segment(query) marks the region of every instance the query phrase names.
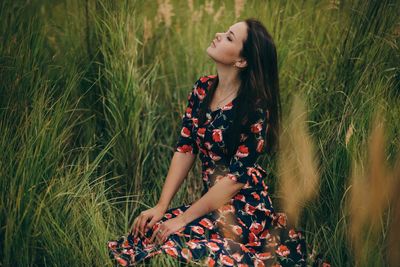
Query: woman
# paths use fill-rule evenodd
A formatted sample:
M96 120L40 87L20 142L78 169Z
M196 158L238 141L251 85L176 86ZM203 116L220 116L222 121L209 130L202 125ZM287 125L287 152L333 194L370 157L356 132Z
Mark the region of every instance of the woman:
M131 265L160 253L165 253L174 257L183 262L195 261L208 266L272 266L281 266L305 265L306 257L306 249L303 233L294 229L287 229L285 215L274 212L265 181L268 172L255 162L264 153L273 153L277 150L280 116L280 103L276 48L270 35L262 24L254 19L247 19L234 24L225 33L217 33L207 50L207 54L215 61L218 75L202 76L197 80L188 96L188 104L183 117L180 135L162 193L158 205L141 213L135 220L129 236L107 243L111 257L124 266ZM169 204L195 160L198 153L202 163L202 175L204 190L200 199L190 204L168 209Z

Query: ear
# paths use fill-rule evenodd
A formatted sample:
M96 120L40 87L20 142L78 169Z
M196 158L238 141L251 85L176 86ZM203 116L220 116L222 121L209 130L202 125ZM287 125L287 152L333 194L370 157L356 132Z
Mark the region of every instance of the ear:
M239 68L243 68L247 67L247 61L243 58L241 58L241 59L236 62L235 62L234 66L238 67Z

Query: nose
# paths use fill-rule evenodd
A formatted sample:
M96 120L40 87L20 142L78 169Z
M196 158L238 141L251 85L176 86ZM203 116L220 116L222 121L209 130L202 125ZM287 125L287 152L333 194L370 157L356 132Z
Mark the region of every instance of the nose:
M218 40L219 41L221 37L221 33L218 33L218 31L215 35L216 40Z

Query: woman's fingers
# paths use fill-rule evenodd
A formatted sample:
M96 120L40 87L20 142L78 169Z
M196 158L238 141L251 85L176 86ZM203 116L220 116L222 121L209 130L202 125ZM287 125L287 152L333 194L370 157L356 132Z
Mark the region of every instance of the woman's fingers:
M143 212L134 220L137 220L135 224L135 230L134 237L137 237L139 235L140 227L141 224L145 217Z
M150 243L151 243L155 240L156 236L158 236L160 234L160 230L162 231L160 227L160 225L155 232L154 230L150 239Z
M136 217L134 221L133 227L132 229L133 235L136 239L137 230L137 227L139 219L139 217Z
M146 231L148 231L149 229L153 229L152 228L157 221L157 220L154 216L146 226Z
M148 221L149 217L145 215L143 216L142 217L142 218L140 222L139 229L141 238L142 236L143 238L145 233L144 230L145 232L145 227Z

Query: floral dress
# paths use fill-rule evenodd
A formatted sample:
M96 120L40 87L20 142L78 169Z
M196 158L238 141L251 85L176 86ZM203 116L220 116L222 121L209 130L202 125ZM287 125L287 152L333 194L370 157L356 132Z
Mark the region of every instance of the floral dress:
M178 231L170 235L162 245L154 245L148 240L161 223L182 214L192 203L168 209L163 218L147 231L144 238L139 237L133 238L131 233L116 240L109 241L108 246L110 257L123 266L130 266L149 258L157 254L164 253L173 257L182 262L196 262L208 266L306 266L306 246L303 232L295 229L288 229L285 215L274 211L265 181L268 174L256 161L264 152L264 141L263 137L269 129L268 120L268 110L259 109L249 116L249 127L241 132L240 143L235 154L230 159L226 155L225 142L229 127L232 123L232 112L238 99L236 98L221 108L213 111L208 108L206 115L207 119L203 125L199 125L198 118L198 111L199 105L206 95L215 75L201 76L195 83L188 96L187 106L182 119L182 125L179 138L174 151L199 155L202 163L202 179L204 186L203 194L220 179L225 176L244 185L236 195L231 198L229 202L212 212L194 220Z

